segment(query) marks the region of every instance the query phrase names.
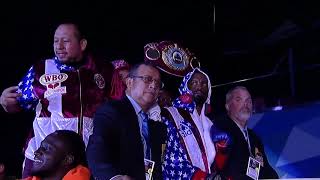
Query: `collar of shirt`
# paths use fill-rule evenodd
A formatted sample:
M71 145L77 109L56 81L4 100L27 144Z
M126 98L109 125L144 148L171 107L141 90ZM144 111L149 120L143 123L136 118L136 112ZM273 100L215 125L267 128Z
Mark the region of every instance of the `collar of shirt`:
M244 133L249 131L248 130L248 129L246 124L244 128L241 127L243 126L241 126L235 121L234 121L238 127L239 127L245 138L246 140L247 138L247 134Z
M67 65L61 62L60 61L58 58L59 57L55 57L53 58L56 65L59 70L64 71L74 71L75 69L73 66Z
M244 137L246 142L247 142L248 146L248 150L250 154L250 156L253 156L251 150L250 139L248 131L248 128L246 124L244 128L243 128L236 122L234 121L240 129Z
M140 134L142 131L142 122L143 120L140 114L139 114L142 110L142 108L140 106L133 98L126 94L127 97L133 106L136 114L138 118L139 127L140 129Z
M140 111L142 111L142 109L138 103L130 96L126 94L127 97L133 106L136 114L137 115L139 116Z
M61 62L58 58L58 57L55 56L53 59L54 59L54 62L59 70L64 71L74 71L79 68L86 65L88 60L88 59L85 58L83 59L79 62L74 63L70 65L69 63L69 65Z

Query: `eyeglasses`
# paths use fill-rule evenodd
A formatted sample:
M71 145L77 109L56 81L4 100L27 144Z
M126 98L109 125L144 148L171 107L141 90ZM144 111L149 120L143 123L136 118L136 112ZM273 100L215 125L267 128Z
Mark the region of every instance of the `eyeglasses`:
M142 79L143 82L147 84L151 84L154 80L155 84L156 89L157 88L161 88L160 89L164 87L164 83L159 80L154 79L150 76L129 76L132 78L138 78Z

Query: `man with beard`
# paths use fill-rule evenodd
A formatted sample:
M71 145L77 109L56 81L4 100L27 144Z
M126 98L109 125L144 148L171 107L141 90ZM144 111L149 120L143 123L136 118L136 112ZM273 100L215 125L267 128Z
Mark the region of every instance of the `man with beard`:
M72 180L90 180L90 170L86 167L87 165L85 153L85 145L81 137L76 132L67 130L58 130L53 133L48 135L41 143L40 147L34 152L34 162L31 171L32 176L31 176L23 180L47 180L51 179Z
M247 120L251 117L252 113L252 101L251 96L246 87L238 86L228 91L226 95L226 102L225 107L227 112L227 116L216 121L219 128L227 132L231 137L233 141L230 149L229 156L229 160L227 161L224 173L233 179L241 180L246 179L251 179L247 174L248 163L254 162L260 162L260 166L259 179L279 178L274 169L269 164L265 153L263 145L261 141L257 135L252 130L247 127ZM253 158L249 162L249 157Z
M211 85L209 77L204 72L197 68L196 67L193 71L188 73L184 78L182 83L179 88L180 96L173 102L173 106L163 109L161 113L163 122L167 125L167 142L163 164L163 173L164 179L202 179L207 178L219 170L215 163L217 159L221 154L215 146L223 140L225 145L222 149L227 147L229 140L227 134L217 130L210 119L206 115L206 106L210 103L211 91Z

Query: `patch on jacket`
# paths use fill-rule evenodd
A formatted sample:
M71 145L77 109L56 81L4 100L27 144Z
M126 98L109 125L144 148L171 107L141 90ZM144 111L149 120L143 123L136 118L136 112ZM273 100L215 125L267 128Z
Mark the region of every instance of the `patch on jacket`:
M65 86L61 87L61 83L67 80L68 76L67 74L63 73L59 73L55 74L43 74L40 78L39 80L41 84L47 87L47 91L44 93L44 97L46 98L53 95L54 94L65 94L66 92L66 88Z
M100 89L103 89L105 86L105 81L102 75L100 74L95 74L94 77L94 79L97 85Z

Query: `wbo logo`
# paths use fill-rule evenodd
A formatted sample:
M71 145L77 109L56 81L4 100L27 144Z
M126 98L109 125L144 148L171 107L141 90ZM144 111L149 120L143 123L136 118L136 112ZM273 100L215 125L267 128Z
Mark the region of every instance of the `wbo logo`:
M45 74L41 76L39 80L42 85L54 84L63 82L64 81L68 78L68 75L64 73L59 73L57 74Z
M47 87L47 91L44 93L44 97L46 98L53 95L54 94L62 94L66 93L66 87L61 87L61 82L63 82L68 79L68 75L64 73L59 73L57 74L45 74L41 76L39 80L41 84Z

